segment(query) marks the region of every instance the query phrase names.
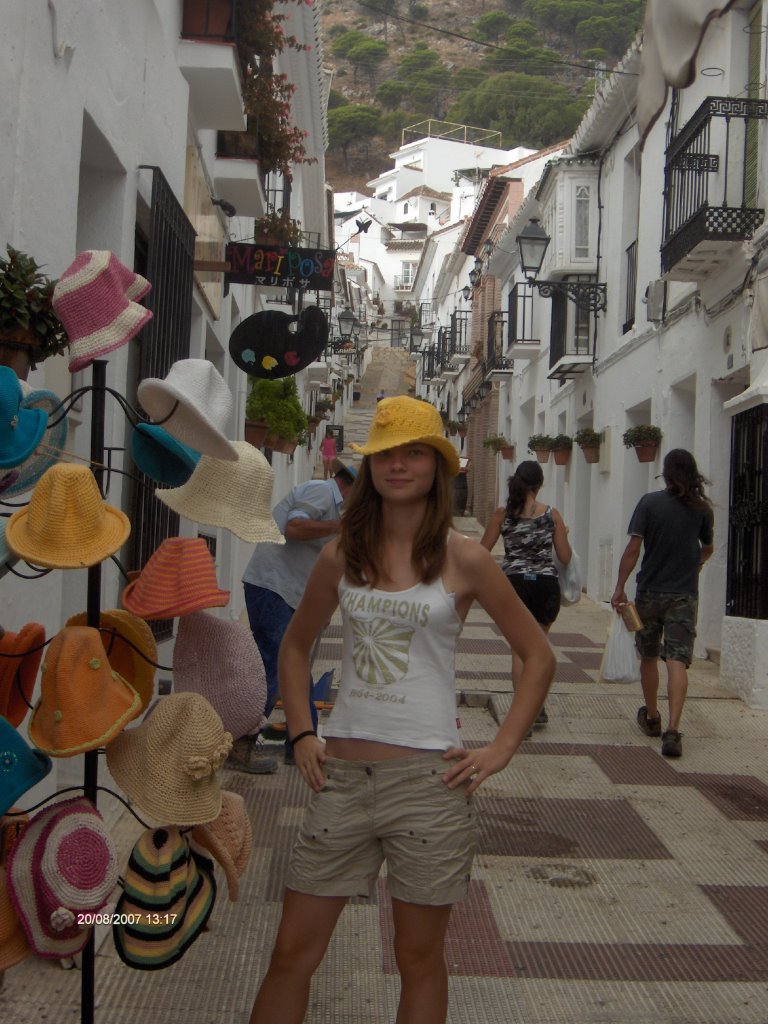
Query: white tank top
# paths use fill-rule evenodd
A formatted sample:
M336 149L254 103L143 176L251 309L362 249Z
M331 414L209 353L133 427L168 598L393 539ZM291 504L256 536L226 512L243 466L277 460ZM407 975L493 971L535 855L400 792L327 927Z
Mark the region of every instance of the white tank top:
M328 737L363 739L422 749L446 750L459 744L454 667L456 644L463 625L456 611L453 595L448 594L440 578L429 584L422 583L396 593L352 585L342 578L338 588L343 624L343 650L341 679L334 707L323 734Z

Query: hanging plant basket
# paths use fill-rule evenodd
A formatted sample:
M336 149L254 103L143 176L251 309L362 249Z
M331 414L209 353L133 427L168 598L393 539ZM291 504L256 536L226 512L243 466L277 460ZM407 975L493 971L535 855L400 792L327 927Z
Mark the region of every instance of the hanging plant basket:
M244 428L244 437L245 441L257 448L261 448L265 446L265 442L268 432L268 425L264 422L246 420Z
M580 447L585 459L588 464L595 464L599 462L600 454L599 446L590 446L582 445Z
M646 442L633 445L636 454L639 462L644 463L654 462L656 458L659 446L652 442Z

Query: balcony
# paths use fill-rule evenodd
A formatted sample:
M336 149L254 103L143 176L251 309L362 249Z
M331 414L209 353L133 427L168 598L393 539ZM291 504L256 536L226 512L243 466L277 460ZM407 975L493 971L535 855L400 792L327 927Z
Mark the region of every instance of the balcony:
M451 362L455 365L463 365L470 361L470 313L466 311L455 311L451 316L451 327L449 347L449 354Z
M664 202L664 227L661 260L663 277L673 280L699 282L727 263L764 220L764 210L756 205L758 189L759 121L768 117L768 101L733 97L708 97L690 120L671 141L666 152Z
M259 161L259 142L254 119L248 117L248 130L240 132L219 131L217 138L217 150L214 166L214 183L217 196L230 202L241 216L260 217L266 211L265 176Z
M550 369L547 378L562 381L576 378L591 370L594 356L595 319L596 315L594 311L580 307L563 293L553 293L552 298L550 340L549 354L550 360ZM589 284L594 280L589 278L585 280L575 279L576 283Z
M238 55L234 44L224 42L181 39L177 45L177 64L189 87L189 104L196 126L201 129L213 129L242 131L246 128Z
M505 355L512 359L530 360L536 358L541 352L541 343L539 338L533 336L533 317L534 289L526 283L517 283L509 293L508 318L509 327Z
M495 311L488 317L486 347L485 380L495 380L509 379L513 373L513 360L504 355L507 331L507 315L501 311Z

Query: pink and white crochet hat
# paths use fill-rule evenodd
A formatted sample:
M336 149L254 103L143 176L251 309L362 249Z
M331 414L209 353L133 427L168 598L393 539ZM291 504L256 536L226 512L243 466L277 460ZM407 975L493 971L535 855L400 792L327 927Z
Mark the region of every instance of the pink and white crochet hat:
M154 314L137 303L152 288L148 281L128 268L110 251L89 250L80 253L56 283L51 304L68 333L70 344L69 370L73 373L88 366L96 359L128 343Z
M173 692L193 692L205 697L221 718L225 729L235 739L258 731L264 720L263 713L266 701L266 678L262 659L250 628L241 622L224 619L203 611L181 616L173 654Z
M87 941L92 927L78 924L78 915L95 913L106 905L118 881L118 863L115 847L98 810L85 798L80 797L50 804L31 819L8 855L7 882L9 895L32 951L42 958L61 959L81 952Z
M212 363L205 359L182 359L172 364L165 379L147 378L138 385L137 394L140 404L152 420L163 427L172 437L202 454L219 459L234 461L238 460L238 452L227 436L232 421L234 406L233 396L227 383Z

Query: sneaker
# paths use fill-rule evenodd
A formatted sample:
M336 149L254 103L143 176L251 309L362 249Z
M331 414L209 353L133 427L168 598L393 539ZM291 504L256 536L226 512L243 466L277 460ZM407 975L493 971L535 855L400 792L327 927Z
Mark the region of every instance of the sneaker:
M681 732L673 730L666 730L662 736L662 754L667 757L680 757L682 753Z
M545 707L543 706L538 715L534 721L533 726L535 728L542 728L547 725L549 720L547 712Z
M661 719L659 713L653 718L648 717L647 706L641 706L637 713L637 722L642 731L647 735L653 737L657 737L661 736Z
M246 736L235 741L224 766L227 769L255 774L270 774L276 772L278 767L277 759L263 754L257 740L251 736Z

